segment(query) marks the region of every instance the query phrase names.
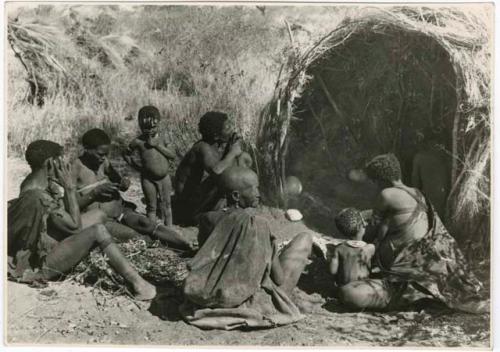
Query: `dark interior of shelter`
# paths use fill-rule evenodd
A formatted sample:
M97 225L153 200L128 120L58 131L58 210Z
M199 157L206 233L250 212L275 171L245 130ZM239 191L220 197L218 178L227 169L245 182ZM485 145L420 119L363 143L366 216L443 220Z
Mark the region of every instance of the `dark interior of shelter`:
M426 141L426 136L433 135L447 150L451 149L453 120L457 102L455 85L456 77L449 55L433 38L392 28L381 28L380 31L366 30L352 35L340 45L335 46L310 65L307 71L310 78L300 98L295 101L295 107L289 131L289 145L285 161L286 174L297 176L302 182L304 191L298 199L291 200L290 206L296 206L303 211L306 224L323 233L338 236L333 219L337 212L344 207L372 208L376 194L375 186L368 182L360 183L349 180L347 176L349 170L363 167L364 163L377 154L394 152L401 162L404 183L411 185L410 179L413 157Z

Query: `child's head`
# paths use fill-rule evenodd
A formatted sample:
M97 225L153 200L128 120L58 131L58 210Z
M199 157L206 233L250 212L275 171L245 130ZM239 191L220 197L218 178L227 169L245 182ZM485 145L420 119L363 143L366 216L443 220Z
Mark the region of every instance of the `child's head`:
M156 107L152 106L144 106L139 110L138 115L138 120L141 131L145 134L155 134L157 130L160 117L160 112Z
M354 208L345 208L339 212L335 218L335 223L338 229L342 234L350 239L356 239L359 235L361 239L364 234L365 227L365 223L360 211Z

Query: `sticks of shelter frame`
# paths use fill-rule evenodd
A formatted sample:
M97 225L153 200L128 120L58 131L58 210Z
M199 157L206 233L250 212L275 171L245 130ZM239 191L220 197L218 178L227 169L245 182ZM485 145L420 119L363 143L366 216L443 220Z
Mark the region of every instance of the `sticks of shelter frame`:
M382 33L389 29L422 35L432 39L448 53L450 64L455 74L456 82L450 82L456 91L456 112L453 119L451 143L452 167L450 178L453 189L449 196L448 206L450 215L459 231L464 223L476 223L481 220L484 213L489 213L489 185L491 93L492 51L490 30L492 26L491 12L483 9L468 9L455 7L401 6L384 8L361 7L343 14L344 19L330 32L306 46L296 45L276 87L275 96L271 104L278 104L280 108L264 115L261 124L263 131L271 124L281 138L267 138L273 134L262 134L259 144L266 146L267 155L263 155L263 164L262 170L266 170L266 179L273 183L280 184L278 180L283 173L283 169L273 169L285 156L281 152L286 139L290 120L294 113L294 101L299 98L312 77L306 73L314 64L328 52L345 43L355 34L368 31ZM335 111L334 104L328 99L331 106Z

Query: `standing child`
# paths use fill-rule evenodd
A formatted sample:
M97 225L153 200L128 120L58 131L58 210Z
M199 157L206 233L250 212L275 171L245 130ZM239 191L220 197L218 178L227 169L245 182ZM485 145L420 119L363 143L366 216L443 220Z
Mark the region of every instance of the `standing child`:
M357 209L351 208L346 208L339 212L335 219L336 226L342 234L349 239L336 247L330 262L330 272L336 276L336 282L339 287L351 282L368 278L370 274L371 264L371 260L375 252L375 246L362 241L365 231L365 223L361 213Z
M134 139L129 145L124 154L124 158L127 163L141 173L141 183L146 202L146 209L148 218L155 222L157 221L157 210L159 207L164 222L166 226L172 226L172 217L170 196L172 188L170 177L168 173L169 169L169 160L175 159L175 153L167 148L164 136L158 132L158 125L160 118L160 114L157 108L153 106L144 106L139 110L138 117L139 126L141 130L141 135ZM140 166L132 157L133 152L138 152L140 156L141 162Z

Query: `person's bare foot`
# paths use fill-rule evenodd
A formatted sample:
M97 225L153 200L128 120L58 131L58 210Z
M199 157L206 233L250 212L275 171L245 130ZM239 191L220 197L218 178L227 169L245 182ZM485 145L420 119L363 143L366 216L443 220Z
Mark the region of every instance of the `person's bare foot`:
M135 294L134 296L136 300L143 301L148 301L154 299L157 293L156 288L155 286L145 281L143 283L139 284L134 288L135 290Z

